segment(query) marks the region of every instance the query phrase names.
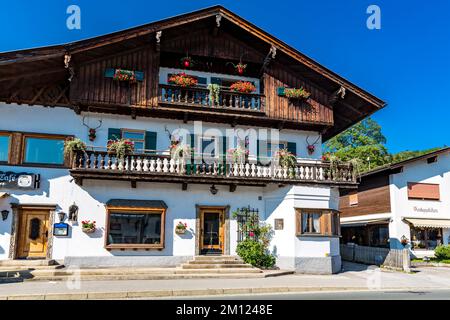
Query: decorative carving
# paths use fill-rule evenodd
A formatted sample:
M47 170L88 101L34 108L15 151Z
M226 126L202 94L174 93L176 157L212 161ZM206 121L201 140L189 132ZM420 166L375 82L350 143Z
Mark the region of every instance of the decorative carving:
M346 90L342 85L339 89L329 96L328 102L330 105L334 105L339 99L344 99L346 94Z
M311 155L315 152L315 146L320 139L320 134L315 141L311 144L310 142L309 144L308 138L309 140L309 136L306 137L306 141L307 145L308 154Z
M156 51L159 52L160 50L160 45L162 33L162 31L157 31L156 34Z
M218 14L214 17L216 18L216 23L218 29L220 26L220 24L222 19L222 15L220 14Z
M73 68L70 64L71 59L71 55L68 53L66 53L64 57L64 63L66 70L67 68L69 72L69 76L68 81L70 82L73 78L75 73Z
M102 126L102 120L98 120L99 124L97 127L93 128L89 127L85 122L85 117L87 116L83 116L83 117L82 121L83 125L87 127L89 131L89 135L88 136L90 141L94 141L96 138L96 130Z
M69 208L68 213L69 211L69 221L72 221L77 222L78 216L78 212L79 208L74 202Z
M269 54L270 54L272 59L275 59L277 51L276 47L272 45L270 49Z

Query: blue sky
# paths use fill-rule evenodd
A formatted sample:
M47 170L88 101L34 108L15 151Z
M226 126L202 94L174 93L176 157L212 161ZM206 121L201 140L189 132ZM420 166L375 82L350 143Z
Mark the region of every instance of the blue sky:
M450 145L450 0L435 0L432 5L416 0L315 0L243 1L169 0L159 1L107 0L62 0L44 1L15 0L3 3L0 13L0 51L5 51L63 43L91 37L127 28L220 3L270 33L356 84L388 102L388 106L374 115L374 119L380 123L388 140L387 146L391 152L429 148L437 146ZM67 30L66 25L66 7L72 4L80 5L81 11L81 30ZM366 9L371 3L381 7L381 30L369 30L366 26Z

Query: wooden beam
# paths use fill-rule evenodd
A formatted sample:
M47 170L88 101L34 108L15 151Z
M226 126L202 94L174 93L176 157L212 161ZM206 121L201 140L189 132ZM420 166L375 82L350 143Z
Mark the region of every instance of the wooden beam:
M43 87L38 90L38 91L29 103L29 105L34 105L34 104L42 94L47 88L47 86L43 86Z
M188 186L187 182L183 182L182 185L182 190L185 191L186 191Z
M229 187L229 192L234 192L236 189L237 185L235 184L230 184Z
M0 82L3 81L9 81L22 78L34 77L45 74L48 74L60 72L64 72L64 68L62 67L60 68L51 68L33 72L22 73L18 73L12 76L0 77Z
M131 180L131 188L134 188L134 190L137 186L137 182L135 180Z

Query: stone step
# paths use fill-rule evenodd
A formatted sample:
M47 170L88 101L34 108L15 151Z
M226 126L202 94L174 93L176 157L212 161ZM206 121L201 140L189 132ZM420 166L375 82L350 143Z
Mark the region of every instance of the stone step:
M174 273L179 274L194 274L198 273L219 274L230 274L251 273L262 273L262 270L261 270L257 268L211 268L207 269L198 268L194 269L180 269Z
M238 256L224 255L202 255L198 256L194 256L194 260L197 261L204 260L202 261L208 260L206 261L213 260L241 260Z
M186 269L201 269L222 268L241 268L239 269L246 268L251 268L253 267L249 264L242 263L234 264L218 263L192 264L186 263L181 265L181 268Z
M17 266L24 267L28 267L47 266L58 265L58 264L55 260L41 259L22 259L20 260L0 260L0 268L3 267L12 267L10 266L19 267Z
M244 262L240 260L227 260L223 259L221 260L215 259L213 260L191 260L187 262L190 264L230 264L243 264Z
M43 270L53 270L61 268L63 268L63 266L59 265L44 265L42 266L0 266L0 272L17 271L24 271Z

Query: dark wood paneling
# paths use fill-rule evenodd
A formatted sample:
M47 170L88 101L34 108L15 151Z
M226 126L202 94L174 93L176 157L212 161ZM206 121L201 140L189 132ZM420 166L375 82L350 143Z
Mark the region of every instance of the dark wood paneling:
M306 82L302 79L300 74L297 74L289 70L280 64L274 61L267 71L264 76L264 93L266 97L266 112L267 116L274 118L298 121L299 122L318 122L333 125L333 110L330 106L326 106L328 99L327 94L310 84ZM277 88L285 86L297 88L304 87L307 91L311 92L311 98L306 101L297 101L278 96Z
M382 174L378 175L364 177L358 187L358 204L354 206L349 206L349 196L350 192L345 191L341 193L339 209L341 212L341 217L349 217L361 215L365 215L383 213L389 213L391 210L389 184L389 174Z
M76 76L72 82L71 93L71 100L76 103L87 103L91 102L102 103L117 105L131 105L141 107L157 107L158 82L159 64L159 54L154 51L150 46L146 46L139 49L135 49L115 55L96 60L79 66L76 71ZM110 78L105 78L104 73L107 68L119 68L144 72L144 81L133 84L115 81Z

